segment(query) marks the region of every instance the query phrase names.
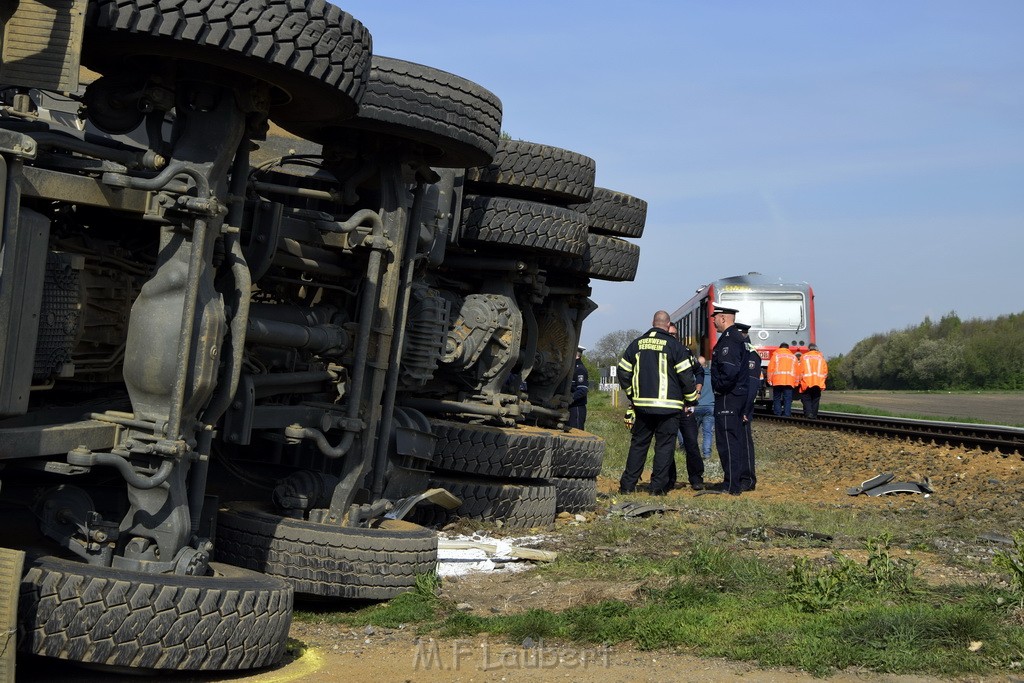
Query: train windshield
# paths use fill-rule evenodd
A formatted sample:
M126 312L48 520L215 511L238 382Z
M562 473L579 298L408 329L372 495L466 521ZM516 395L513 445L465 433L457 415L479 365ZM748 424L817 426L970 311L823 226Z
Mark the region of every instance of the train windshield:
M805 328L804 303L803 293L797 292L758 292L734 293L724 292L720 300L739 310L736 320L750 325L754 328L774 330L797 330Z

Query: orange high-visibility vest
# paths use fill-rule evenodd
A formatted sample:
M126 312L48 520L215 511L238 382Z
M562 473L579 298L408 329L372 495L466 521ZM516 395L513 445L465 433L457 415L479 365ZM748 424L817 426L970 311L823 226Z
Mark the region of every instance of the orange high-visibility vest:
M772 356L767 367L768 379L772 386L787 386L794 387L799 384L797 369L797 363L794 353L787 348L778 348Z
M816 387L825 388L828 371L828 365L821 353L815 350L804 353L801 359L801 370L800 387L801 391L805 391L808 387Z

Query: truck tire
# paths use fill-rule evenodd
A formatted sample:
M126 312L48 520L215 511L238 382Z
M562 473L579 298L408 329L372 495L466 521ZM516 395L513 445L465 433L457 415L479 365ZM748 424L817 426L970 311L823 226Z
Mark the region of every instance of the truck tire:
M636 197L604 188L595 187L591 201L585 203L572 205L568 208L578 211L587 217L591 233L625 237L641 238L644 230L647 211L647 202Z
M579 273L595 279L610 281L631 281L635 278L639 263L640 250L639 246L618 238L590 233L587 237L587 245L580 259L561 259L552 267L566 271Z
M345 128L378 132L423 144L427 147L427 159L432 166L461 168L490 162L495 153L500 135L502 112L500 100L492 93L473 82L447 72L407 61L374 55L367 84L357 115L343 124Z
M566 433L559 433L554 436L554 447L552 455L552 476L558 478L572 478L593 479L601 473L605 451L606 442L599 436L578 430L573 430Z
M551 465L552 461L553 441L550 433L529 429L516 429L464 424L431 419L432 432L437 438L434 453L433 467L439 470L492 477L519 478L546 478L552 475Z
M167 574L146 574L95 566L54 557L40 557L29 561L21 585L19 612L21 652L87 664L123 668L157 670L226 671L264 667L277 663L284 653L292 615L293 591L284 581L239 568L212 563L213 576L190 576Z
M463 202L462 221L462 236L459 243L476 243L509 246L546 254L568 256L581 256L587 248L587 228L582 216L576 212L556 206L510 198L466 195Z
M500 522L506 528L523 529L548 525L554 522L556 499L554 486L545 482L532 481L517 483L433 475L431 479L431 487L444 488L462 500L462 504L454 510L445 510L436 506L423 510L419 519L432 525L442 525L459 517L489 522Z
M553 478L549 480L554 486L556 490L556 512L576 513L594 509L597 501L597 489L596 480L592 479L566 478Z
M493 194L561 205L568 203L589 201L593 193L596 165L593 159L572 151L531 142L514 140L500 140L492 163L467 169L466 182L470 191L480 194Z
M370 67L371 41L369 32L349 14L323 0L92 0L88 6L81 64L100 72L143 55L185 59L231 70L266 81L281 92L271 107L271 118L298 135L310 132L324 122L345 119L355 114Z
M218 516L216 556L218 560L277 577L290 583L297 594L324 598L386 600L415 587L417 575L435 572L437 557L437 538L435 532L403 520L383 520L377 528L342 527L283 517L258 504L236 502L223 505Z

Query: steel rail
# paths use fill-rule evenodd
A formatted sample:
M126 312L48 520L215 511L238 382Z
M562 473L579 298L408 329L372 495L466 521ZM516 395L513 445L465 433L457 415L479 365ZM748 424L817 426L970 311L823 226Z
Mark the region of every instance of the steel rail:
M797 414L791 417L775 416L765 409L757 408L756 420L766 420L820 428L946 444L980 449L986 451L998 451L1003 454L1017 453L1024 454L1024 428L995 425L935 421L833 412L819 412L818 417L812 420Z

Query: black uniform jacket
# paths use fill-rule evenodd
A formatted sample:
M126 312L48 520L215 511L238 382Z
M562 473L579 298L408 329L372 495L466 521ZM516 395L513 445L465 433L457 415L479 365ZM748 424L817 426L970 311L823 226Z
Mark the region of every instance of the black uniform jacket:
M735 326L731 326L722 333L713 350L710 366L712 384L716 395L724 395L733 396L741 399L739 405L744 405L747 399L748 379L748 353L743 335Z
M617 373L618 381L637 410L655 414L667 414L681 410L687 405L695 405L698 399L694 369L697 364L691 353L676 339L660 328L652 328L647 332L630 343L619 362Z

